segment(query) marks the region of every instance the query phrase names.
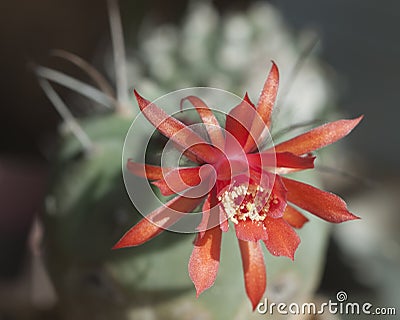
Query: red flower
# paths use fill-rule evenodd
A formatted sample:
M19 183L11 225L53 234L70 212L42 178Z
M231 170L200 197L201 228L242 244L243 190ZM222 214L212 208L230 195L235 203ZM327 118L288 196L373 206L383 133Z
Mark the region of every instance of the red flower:
M228 219L233 222L238 240L243 266L246 291L254 309L261 299L266 287L266 273L260 239L274 256L286 256L293 259L300 240L293 228L300 228L309 220L292 205L297 206L329 222L337 223L358 218L347 210L345 202L337 196L314 187L279 175L283 173L313 168L315 156L310 153L344 137L359 123L363 116L352 120L341 120L326 124L261 152L257 145L265 139L265 130L271 126L271 115L278 90L279 72L274 63L259 98L257 106L253 105L246 94L242 102L227 114L224 133L213 113L202 100L192 95L186 98L194 105L206 127L210 143L203 139L190 128L142 97L135 91L137 102L144 116L165 136L173 141L184 154L199 166L193 167L165 168L128 161L127 168L134 174L152 180L164 195L179 194L163 206L151 213L130 229L113 248L137 246L151 239L173 224L186 213L192 212L204 199L203 216L189 263L189 274L197 290L197 296L213 285L219 268L222 231L228 231ZM204 177L214 177L214 183L209 192L202 196L193 193Z

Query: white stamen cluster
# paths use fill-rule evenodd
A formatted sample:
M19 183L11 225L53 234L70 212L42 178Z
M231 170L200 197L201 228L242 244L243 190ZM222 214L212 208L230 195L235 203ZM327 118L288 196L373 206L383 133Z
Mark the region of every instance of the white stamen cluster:
M266 190L260 186L243 184L232 187L217 198L221 203L228 217L233 223L238 224L239 221L245 221L248 219L255 222L261 222L266 218L270 205L271 200L276 204L278 200L276 196L270 196L268 190Z

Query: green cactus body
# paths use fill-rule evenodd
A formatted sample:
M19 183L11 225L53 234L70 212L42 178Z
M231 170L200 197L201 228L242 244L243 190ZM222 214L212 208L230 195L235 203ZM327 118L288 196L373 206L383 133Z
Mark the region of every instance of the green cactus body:
M126 192L122 176L121 158L124 139L133 118L115 113L109 113L80 120L80 124L93 143L94 149L86 153L74 136L68 133L61 134L60 148L55 163L44 216L46 237L45 241L48 266L59 296L58 312L62 319L124 319L128 320L177 319L265 319L266 315L254 314L245 295L240 254L234 233L231 229L223 238L220 269L215 285L197 298L187 270L187 262L193 247L194 235L166 232L142 246L116 251L110 250L120 236L142 217L135 209ZM210 30L198 31L198 46L203 41L204 60L190 61L190 54L180 70L178 61L168 60L165 64L177 69L168 74L180 76L160 80L157 74L153 74L154 83L138 72L132 72L131 77L146 96L156 98L171 89L178 89L183 85L215 85L242 95L245 88L250 88L250 95L262 82L260 76L265 76L266 68L260 69L260 62L265 67L268 57L284 61L297 59L296 50L281 21L273 7L258 5L245 14L219 20L212 8L203 4L191 11L183 32L172 31L171 36L181 40L186 51L195 45L187 33L193 32L198 16L210 10L216 24L220 23L226 31L219 39L209 37L213 32L214 25L210 24ZM299 231L301 242L294 262L284 257L276 258L265 252L268 284L266 296L274 301L301 302L310 298L318 284L323 263L329 224L313 219ZM242 43L255 50L246 63L252 68L243 67L239 62L231 69L215 60L216 54L229 55L233 40L229 36L230 24L243 23L249 32L243 35ZM322 80L315 62L311 62L306 68L305 79L319 79L322 93L314 99L309 99L314 107L308 110L303 120L310 120L321 114L327 104L326 84ZM279 115L278 129L292 124L298 109L302 108L289 99ZM275 31L259 26L262 13L275 16ZM142 62L152 72L156 72L156 58L149 53ZM307 172L302 174L302 180L314 185L320 184L318 178ZM267 44L271 40L271 50L261 47L260 41ZM147 39L140 50L145 50L151 43L151 39ZM303 89L301 84L298 89L294 86L292 96ZM174 55L164 53L164 59L173 59ZM140 70L133 61L131 70ZM168 29L155 29L155 35ZM283 75L288 74L283 63Z

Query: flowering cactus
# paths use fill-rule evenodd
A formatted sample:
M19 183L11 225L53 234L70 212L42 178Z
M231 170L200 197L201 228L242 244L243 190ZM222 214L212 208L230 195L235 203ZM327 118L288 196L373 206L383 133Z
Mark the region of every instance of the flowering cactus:
M225 212L224 223L231 220L237 233L232 231L224 233L220 258L223 262L213 287L202 293L199 299L194 298L192 279L195 283L199 294L214 282L214 275L205 281L204 273L194 272L197 260L216 267L216 260L200 259L202 243L211 244L206 228L199 233L191 259L192 271L187 275L187 261L193 248L193 235L188 235L165 232L140 246L126 250L111 251L123 232L136 222L142 225L147 222L139 222L140 215L129 201L121 175L121 158L124 138L133 119L131 113L116 111L99 112L77 121L87 139L82 144L71 131L60 131L61 144L55 162L53 179L46 202L45 224L47 262L60 299L58 307L63 319L85 319L99 317L122 319L185 319L197 317L208 319L257 319L257 314L251 312L243 287L240 255L237 249L237 238L252 234L240 229L243 217L258 217L248 214L241 217ZM278 12L268 4L255 4L247 11L220 17L210 5L202 3L192 5L181 28L169 25L147 30L145 37L139 37L139 45L128 57L128 78L142 94L152 100L174 89L191 86L213 86L241 94L246 87L250 96L255 96L265 75L260 71L270 57L279 63L283 84L277 98L277 108L271 133L277 143L275 132L294 124L306 122L327 115L327 108L333 103L320 63L312 56L307 59L288 93L288 83L293 81L291 71L296 64L302 49L288 31ZM329 226L322 221L315 220L297 231L302 241L297 250L295 262L280 258L268 260L268 284L266 295L276 301L298 301L307 299L316 290L324 260L325 247ZM288 204L282 214L285 203L291 201L289 192L278 197L281 206L273 219L287 223L294 227L301 227L304 221L302 209L292 210ZM121 102L108 90L102 89L103 95L98 92L91 98L108 106ZM252 277L245 276L253 307L264 291L261 281L257 282L258 288L250 284ZM314 185L320 185L322 179L311 170L295 172L296 177ZM303 154L291 149L280 149L277 153L292 152L294 156L272 160L276 164L299 162ZM78 83L74 88L87 95L94 91ZM277 254L294 255L295 242L291 242L290 251L276 250ZM304 167L312 167L312 157L305 156L301 161ZM163 181L154 180L155 185L166 193ZM281 174L276 166L272 174L279 182ZM255 199L250 197L245 207L250 210ZM130 170L144 173L129 161ZM256 150L247 150L250 158L256 157ZM308 146L310 151L322 146L322 144ZM240 239L248 246L255 242ZM265 259L269 259L266 249L262 248ZM317 153L322 160L326 150ZM47 80L57 81L57 77L50 78L47 72ZM230 122L242 118L235 115ZM262 158L252 160L256 165ZM244 138L231 133L243 142ZM75 84L65 80L64 85ZM123 170L128 170L124 161ZM148 171L146 176L153 181ZM354 121L344 123L356 125ZM305 210L314 211L304 205ZM307 199L308 206L313 199ZM275 204L270 205L271 213Z
M271 116L278 89L279 76L277 67L274 63L260 96L257 106L253 105L248 96L227 115L224 135L214 114L202 100L195 96L187 97L194 105L206 127L210 142L206 142L189 127L167 115L154 104L135 93L138 104L147 119L164 135L175 142L198 166L193 167L165 168L128 161L128 169L135 174L151 179L165 197L178 192L184 192L147 216L127 232L113 248L119 248L139 245L153 238L195 208L204 200L202 221L199 225L200 231L195 241L189 264L189 273L198 295L213 285L217 275L220 260L221 232L228 232L228 219L233 222L238 240L243 263L246 291L254 310L264 294L266 283L264 260L259 240L263 241L270 253L276 256L286 256L293 259L300 240L293 228L301 228L308 219L288 202L298 206L329 222L337 223L358 218L347 210L345 202L337 196L292 179L282 177L277 173L314 168L314 158L310 153L344 137L358 124L362 117L352 120L342 120L326 124L261 152L258 147L266 136L265 132L271 125ZM206 192L194 193L204 187L204 182L210 185L213 176L212 188Z

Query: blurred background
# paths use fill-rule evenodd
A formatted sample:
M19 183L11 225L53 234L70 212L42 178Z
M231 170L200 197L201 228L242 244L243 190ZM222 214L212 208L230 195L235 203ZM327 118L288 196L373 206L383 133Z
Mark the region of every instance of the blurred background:
M207 8L194 1L134 1L124 0L119 3L126 46L128 85L141 88L151 99L187 85L210 85L233 90L239 95L250 86L255 98L266 72L259 74L254 84L249 79L272 58L282 63L289 60L291 71L296 70L294 62L300 61L297 72L286 71L287 79L291 75L299 78L284 101L294 109L297 105L315 105L303 121L320 117L328 109L330 114L352 117L365 114L362 124L348 137L342 151L346 153L345 159L336 153L319 168L324 185L345 197L353 212L362 217L361 222L334 226L321 260L322 270L313 299L334 299L337 291L344 290L353 301L369 301L381 306L394 306L400 313L400 239L399 190L400 136L397 131L399 117L400 43L396 40L400 24L400 3L393 0L381 2L375 0L353 1L290 1L286 0L264 1L216 0L207 2ZM44 197L51 191L58 176L54 168L61 163L56 155L59 151L61 118L39 85L35 71L38 65L54 68L86 82L92 79L67 60L60 59L51 54L53 49L62 49L75 54L90 62L110 83L115 84L116 73L113 69L109 11L106 1L48 0L30 1L2 1L0 15L1 54L0 199L0 319L54 319L54 310L60 307L55 281L46 271L42 249L43 225L35 218L46 210ZM186 38L196 42L191 33L196 27L195 19L200 19L199 33L205 25L228 29L241 40L241 62L234 57L230 65L229 41L213 40L216 48L227 46L227 53L222 60L214 60L229 64L203 75L198 75L207 63L202 62L198 69L181 57L170 72L172 60L163 60L163 54L174 54L173 44L180 46ZM95 106L64 87L56 84L57 93L71 104L75 115L88 118ZM244 30L257 24L275 29L249 41ZM276 58L274 53L282 49L281 38L295 54ZM320 91L310 98L295 96L297 91ZM263 47L273 46L262 62ZM256 61L258 66L243 67L248 61ZM119 227L111 242L117 239L123 228ZM256 11L267 13L265 17L257 17ZM247 18L230 18L243 13ZM284 34L277 41L275 34L280 32ZM302 73L308 86L302 86ZM168 72L180 76L168 78ZM196 10L205 14L194 17ZM246 80L233 81L238 76Z

